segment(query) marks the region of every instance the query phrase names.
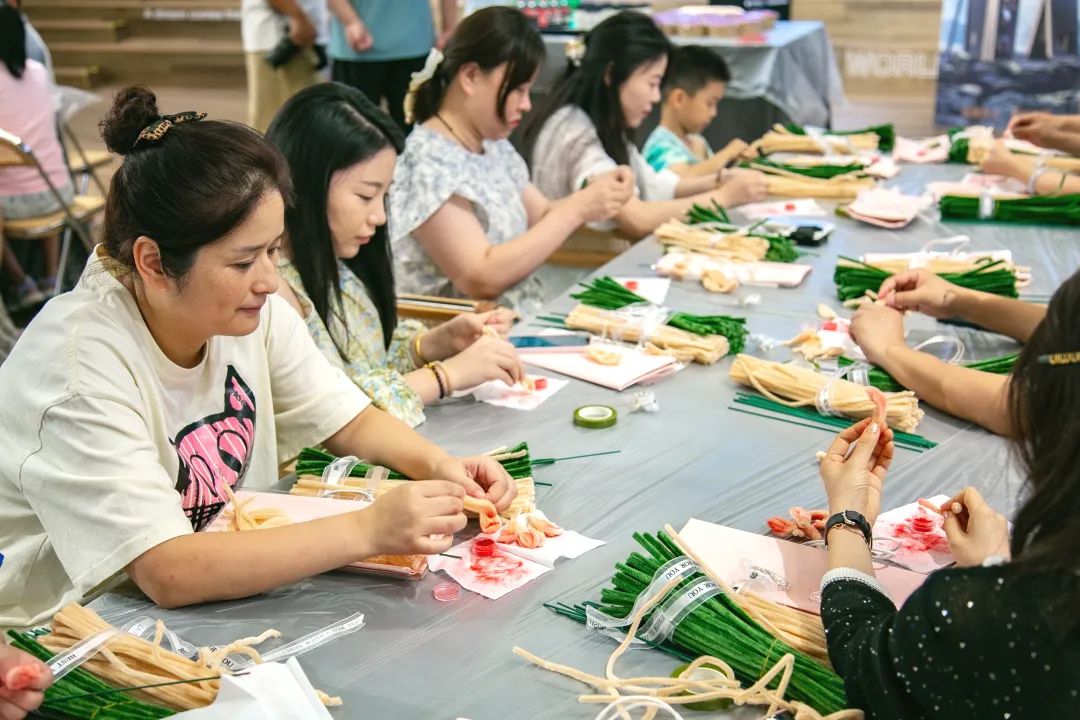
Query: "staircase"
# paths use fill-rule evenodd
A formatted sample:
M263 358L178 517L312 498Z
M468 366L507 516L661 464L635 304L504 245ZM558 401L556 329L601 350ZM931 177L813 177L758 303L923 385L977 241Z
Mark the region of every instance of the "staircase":
M179 87L228 87L244 85L244 61L239 28L240 0L34 0L23 4L24 10L49 47L59 83L87 88L105 84L122 84L132 82L156 83Z

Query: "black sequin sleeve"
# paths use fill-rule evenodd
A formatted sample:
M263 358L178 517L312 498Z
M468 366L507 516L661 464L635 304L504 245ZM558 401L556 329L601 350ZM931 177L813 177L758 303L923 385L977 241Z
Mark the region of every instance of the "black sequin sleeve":
M1055 629L1054 600L1062 597L1060 582L1013 577L1007 566L940 571L931 575L898 611L892 601L868 583L855 579L836 579L823 586L821 607L831 663L844 680L850 707L864 709L869 720L918 720L926 718L1023 720L1027 718L1080 717L1080 661L1075 632L1068 639Z

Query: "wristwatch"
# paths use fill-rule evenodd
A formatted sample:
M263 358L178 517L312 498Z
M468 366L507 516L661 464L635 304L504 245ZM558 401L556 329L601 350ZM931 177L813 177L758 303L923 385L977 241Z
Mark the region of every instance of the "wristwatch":
M825 524L824 533L826 548L828 547L828 535L830 530L834 527L840 525L854 528L859 530L863 535L868 545L872 550L873 540L871 525L862 514L852 510L846 510L829 517Z

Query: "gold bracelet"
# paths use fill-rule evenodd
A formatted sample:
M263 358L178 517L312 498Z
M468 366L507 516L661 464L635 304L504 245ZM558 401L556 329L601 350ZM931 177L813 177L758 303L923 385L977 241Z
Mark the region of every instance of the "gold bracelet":
M426 362L421 350L421 342L423 338L427 333L427 330L423 330L418 332L414 339L413 344L414 362L417 367L425 366Z

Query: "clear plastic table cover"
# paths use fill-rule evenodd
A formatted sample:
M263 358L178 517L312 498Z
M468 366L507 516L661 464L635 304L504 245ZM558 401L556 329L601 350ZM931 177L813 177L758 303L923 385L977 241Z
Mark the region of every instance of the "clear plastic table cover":
M535 458L613 450L622 454L556 463L537 470L539 504L554 521L608 544L573 561L560 561L555 570L494 602L467 592L452 604L435 601L431 588L447 579L437 572L416 583L332 572L260 597L170 611L152 609L135 593L107 595L94 603L116 625L145 613L161 618L184 639L199 644L224 642L274 627L284 634L267 649L314 631L358 611L366 615L367 627L306 654L300 660L315 686L342 697L345 705L333 713L340 718L458 718L514 720L594 717L600 708L576 703L585 686L526 664L510 653L517 644L541 656L600 674L615 643L543 608L542 602L595 600L614 569L636 546L630 535L696 517L753 532L765 532L764 519L793 505L821 507L825 501L814 452L826 448L833 434L728 411L736 387L727 377L730 359L709 367L693 365L651 387L661 407L658 413L628 413L632 389L621 394L576 381L535 411L526 413L463 400L431 406L421 433L456 453L472 453L527 440ZM972 236L972 249L1011 248L1018 263L1032 266L1034 280L1026 292L1049 294L1080 265L1080 233L1070 229L978 223L941 223L921 217L903 231L888 231L835 217L836 229L828 243L804 259L815 269L799 289L754 288L763 296L758 305L742 310L724 307L732 298L708 294L695 282L673 282L667 305L690 312L746 314L751 332L785 339L815 321L819 301L839 307L831 277L837 254L855 255L872 251L916 251L930 239L964 233ZM1004 440L928 407L919 431L940 444L924 454L900 450L885 485L884 508L895 507L921 497L975 485L1005 514L1013 513L1023 481ZM963 339L970 359L983 359L1016 350L1015 342L997 336L912 315L907 322L911 344L931 335L954 334ZM648 238L598 272L613 275L642 275L660 255L660 245ZM657 651L629 652L619 664L620 675L670 673L677 661ZM571 424L575 407L596 402L621 409L616 427L590 431ZM927 180L957 177L966 167L906 167L895 183L916 193ZM547 309L567 311L574 302L564 295ZM744 709L701 717L757 717ZM778 347L768 357L786 361L790 352ZM536 332L526 321L515 332Z
M765 35L762 42L747 42L738 38L678 37L672 39L676 44L699 44L713 48L722 55L729 67L732 79L728 86L726 97L734 99L764 98L797 123L807 125L825 126L830 122L831 110L843 102L842 82L831 44L823 24L818 21L781 21ZM547 91L564 72L566 67L565 46L572 37L565 35L552 34L544 36L547 55L537 85L537 91Z

